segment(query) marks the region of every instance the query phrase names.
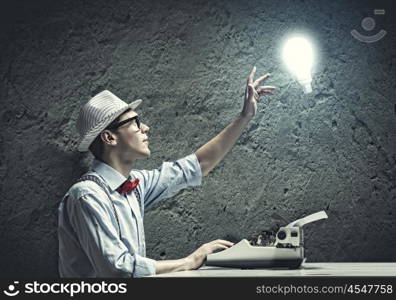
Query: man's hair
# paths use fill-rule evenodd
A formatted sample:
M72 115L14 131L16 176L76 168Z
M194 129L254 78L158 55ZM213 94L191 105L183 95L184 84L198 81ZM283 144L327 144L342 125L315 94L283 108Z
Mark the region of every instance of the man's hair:
M96 159L101 160L102 160L103 153L104 149L104 144L101 138L101 133L100 133L91 144L89 147L90 152L93 154ZM122 116L133 109L129 108L123 113L119 116L110 124L105 128L105 130L109 130L113 132L117 131L117 129L108 129L108 127L110 127L119 122Z

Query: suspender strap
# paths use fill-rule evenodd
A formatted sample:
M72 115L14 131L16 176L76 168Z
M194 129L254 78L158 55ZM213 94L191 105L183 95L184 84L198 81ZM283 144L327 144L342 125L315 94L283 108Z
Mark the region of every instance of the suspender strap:
M121 227L119 221L118 215L113 201L107 188L103 182L103 181L98 178L97 176L90 174L86 174L81 177L81 178L76 181L78 182L87 180L91 180L97 184L104 190L108 197L108 199L112 205L113 211L117 222L120 240L121 238ZM133 191L137 199L140 209L142 209L141 198L139 192L135 188Z
M114 203L111 198L110 194L107 188L108 187L105 187L104 183L94 175L84 174L81 178L76 181L78 182L88 180L90 180L96 183L97 184L104 190L108 197L108 199L112 205L113 210L117 223L118 227L119 237L121 240L121 229L118 216Z

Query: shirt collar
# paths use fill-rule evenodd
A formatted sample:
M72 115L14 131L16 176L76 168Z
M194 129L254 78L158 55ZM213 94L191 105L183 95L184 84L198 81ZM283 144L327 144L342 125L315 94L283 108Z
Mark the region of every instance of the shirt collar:
M94 159L92 163L91 169L100 175L106 182L109 186L112 191L116 190L119 186L127 180L123 175L113 168L107 164L97 159Z

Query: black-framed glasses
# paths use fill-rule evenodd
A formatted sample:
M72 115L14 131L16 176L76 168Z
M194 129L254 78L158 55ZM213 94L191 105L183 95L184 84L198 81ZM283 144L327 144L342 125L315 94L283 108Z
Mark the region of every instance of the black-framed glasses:
M106 129L113 129L113 130L118 128L123 125L132 121L135 120L136 124L139 129L141 129L141 125L140 120L138 115L137 115L133 117L132 117L117 123L109 125Z

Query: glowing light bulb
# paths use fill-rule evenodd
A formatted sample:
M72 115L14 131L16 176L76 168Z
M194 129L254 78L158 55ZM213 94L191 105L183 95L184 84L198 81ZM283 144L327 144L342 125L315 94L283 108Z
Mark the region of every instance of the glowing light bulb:
M313 49L310 42L306 39L302 37L293 37L288 40L285 44L283 50L283 59L290 71L296 76L298 81L303 87L305 93L309 93L312 92L311 82L312 80L311 73L311 69L313 65L314 57Z

